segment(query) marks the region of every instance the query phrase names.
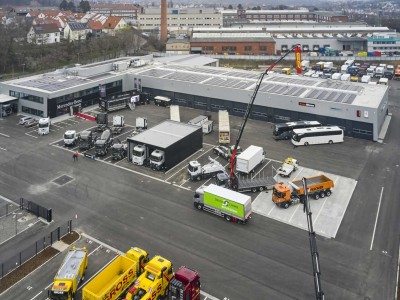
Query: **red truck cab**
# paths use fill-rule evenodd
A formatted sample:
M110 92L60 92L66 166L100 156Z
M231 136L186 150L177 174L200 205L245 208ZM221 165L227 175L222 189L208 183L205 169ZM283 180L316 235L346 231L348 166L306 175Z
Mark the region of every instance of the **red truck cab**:
M191 269L187 267L183 266L175 273L175 277L171 281L169 287L169 300L200 300L200 287L201 289L200 277L197 271Z

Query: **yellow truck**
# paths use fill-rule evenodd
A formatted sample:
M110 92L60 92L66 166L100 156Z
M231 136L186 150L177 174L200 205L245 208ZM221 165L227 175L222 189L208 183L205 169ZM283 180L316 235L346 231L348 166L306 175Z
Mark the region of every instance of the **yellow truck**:
M164 298L168 293L170 282L174 277L174 271L173 273L172 263L168 260L160 256L154 256L148 263L145 267L145 271L141 274L132 287L130 288L125 296L125 300L156 300Z
M82 295L82 300L113 300L117 299L126 292L126 291L135 281L138 275L142 273L148 261L148 253L140 248L134 247L127 251L125 256L120 255L107 266L83 288Z
M84 280L85 273L88 263L88 258L87 251L86 247L81 249L73 247L73 248L69 250L60 267L56 275L52 286L48 293L49 298L53 300L71 300L75 298L75 294L77 290L79 283Z

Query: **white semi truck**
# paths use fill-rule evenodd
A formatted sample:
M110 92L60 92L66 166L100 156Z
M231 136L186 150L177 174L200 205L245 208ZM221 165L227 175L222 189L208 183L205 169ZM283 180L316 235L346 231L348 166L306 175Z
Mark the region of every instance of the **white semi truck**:
M119 134L121 133L125 126L124 120L124 116L120 115L115 115L117 116L113 116L113 121L111 129L112 134L114 135Z
M203 186L197 189L194 196L194 205L197 209L206 211L217 215L224 218L229 222L233 222L241 224L245 224L251 217L252 212L251 197L213 184L206 187Z
M48 118L40 118L38 122L38 134L41 135L45 135L49 134L50 130L51 122L50 117L46 117Z
M142 166L149 166L154 170L163 170L165 166L165 155L164 151L160 150L154 150L150 153L149 147L145 145L137 145L133 148L131 160L132 160L133 165L134 164Z
M77 144L78 140L78 136L76 130L67 130L64 134L64 145L67 146L71 146L71 145L75 146Z
M217 161L216 160L209 157L210 163L207 164L203 166L197 161L190 161L188 167L188 173L190 177L190 180L194 181L194 180L198 181L209 178L214 177L219 173L225 172L225 168Z
M246 174L253 173L255 169L258 165L262 164L265 158L265 153L262 147L251 145L239 155L237 156L236 167L236 171L242 173Z

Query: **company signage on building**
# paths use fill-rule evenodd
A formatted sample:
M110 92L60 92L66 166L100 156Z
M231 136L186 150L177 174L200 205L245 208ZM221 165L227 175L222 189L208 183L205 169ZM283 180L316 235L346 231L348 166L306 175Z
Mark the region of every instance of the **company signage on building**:
M57 107L57 109L62 109L67 108L71 106L82 104L82 99L75 99L75 100L67 102L67 103L58 104Z
M298 102L299 106L311 107L314 108L315 106L315 104L303 102L299 102L299 104Z

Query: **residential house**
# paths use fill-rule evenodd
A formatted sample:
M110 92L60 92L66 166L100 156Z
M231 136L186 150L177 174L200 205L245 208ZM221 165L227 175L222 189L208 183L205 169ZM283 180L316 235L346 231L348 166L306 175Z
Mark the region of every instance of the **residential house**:
M177 38L169 38L166 44L166 53L181 54L190 54L190 42L189 38L182 37L178 36Z
M101 36L103 28L103 26L100 21L90 20L88 20L87 24L89 29L92 36L93 37L97 37Z
M89 29L86 23L68 22L64 29L64 38L70 41L70 42L75 41L82 40L86 39L86 37L89 31Z
M52 23L48 24L44 24L32 25L32 26L27 35L27 43L46 44L59 43L60 41L60 35L61 37L60 31L58 27L55 23Z
M117 31L120 30L127 28L128 28L128 24L127 23L123 17L111 16L106 19L106 20L103 24L103 32L104 32L110 35L114 36Z

